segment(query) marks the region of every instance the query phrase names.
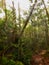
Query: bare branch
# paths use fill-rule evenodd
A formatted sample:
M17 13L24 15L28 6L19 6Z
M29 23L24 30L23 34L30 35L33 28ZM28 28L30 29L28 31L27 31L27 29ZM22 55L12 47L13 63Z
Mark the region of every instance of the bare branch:
M35 0L35 3L33 5L29 15L27 18L26 23L25 23L23 28L21 32L19 37L21 37L28 23L33 11L35 6L37 2L37 0Z
M42 0L43 3L45 8L48 19L49 22L49 14L46 7L44 0Z

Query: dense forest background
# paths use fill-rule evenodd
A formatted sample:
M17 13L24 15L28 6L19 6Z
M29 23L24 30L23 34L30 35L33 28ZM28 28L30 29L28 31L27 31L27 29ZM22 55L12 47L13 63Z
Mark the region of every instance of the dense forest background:
M31 4L30 3L29 11L23 11L23 18L21 15L21 9L19 3L18 4L18 17L16 14L14 4L14 0L12 0L12 7L9 7L12 9L8 10L6 7L6 3L5 0L1 0L0 3L0 9L1 7L0 11L0 15L2 13L2 9L4 11L5 15L4 17L0 18L0 65L31 65L31 61L32 55L33 57L36 53L40 53L40 51L44 50L43 53L44 51L48 52L48 53L44 53L45 56L49 58L49 6L49 2L46 3L48 4L47 7L44 0L35 0L33 4L33 1L31 0L29 0Z

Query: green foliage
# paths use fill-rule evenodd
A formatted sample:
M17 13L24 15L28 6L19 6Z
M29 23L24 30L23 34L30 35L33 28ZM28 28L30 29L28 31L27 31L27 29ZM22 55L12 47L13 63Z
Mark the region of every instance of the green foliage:
M22 62L18 61L16 61L16 65L24 65Z
M16 62L11 59L10 60L5 57L2 57L1 65L25 65L21 62L17 61Z
M42 5L44 5L40 2L38 3L37 4L32 14L30 15L32 15L30 19L27 20L29 20L28 24L25 28L23 35L20 37L21 30L23 33L22 29L23 31L23 26L26 24L25 19L26 18L22 18L21 15L20 8L18 9L19 13L19 15L17 18L16 15L14 6L14 2L13 5L12 10L7 10L7 8L5 14L7 15L2 19L0 19L0 53L1 59L0 57L1 63L1 65L30 65L30 60L32 55L36 53L34 52L44 49L49 50L49 39L48 41L49 37L49 24L48 17L45 12L45 8L41 8ZM24 16L29 14L29 11L28 14L25 10L24 12ZM30 6L30 10L32 7L33 6ZM48 56L49 56L48 52L47 55ZM29 0L31 1L33 0Z

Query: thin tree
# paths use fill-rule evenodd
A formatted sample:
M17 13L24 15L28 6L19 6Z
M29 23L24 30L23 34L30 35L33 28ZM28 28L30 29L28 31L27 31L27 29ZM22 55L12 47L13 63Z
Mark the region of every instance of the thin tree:
M48 42L49 44L48 39L49 41L48 36L48 25L46 19L45 22L45 28L46 26L45 30L46 40L46 46L48 46L49 45ZM49 23L49 14L46 7L44 0L41 1L43 2L46 13L48 20Z
M26 20L25 22L27 22L23 25L25 26L23 27L22 31L21 31L19 36L18 39L19 40L23 33L29 21L33 11L34 11L34 8L37 2L37 0L35 0L35 3L33 5L29 15Z

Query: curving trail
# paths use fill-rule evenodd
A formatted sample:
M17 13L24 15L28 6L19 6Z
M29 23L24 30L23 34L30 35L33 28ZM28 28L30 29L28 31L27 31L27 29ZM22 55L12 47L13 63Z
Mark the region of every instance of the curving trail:
M46 55L48 53L46 52L43 50L43 51L39 53L32 56L31 60L30 64L31 62L31 65L49 65L49 56ZM49 55L49 51L48 54Z

